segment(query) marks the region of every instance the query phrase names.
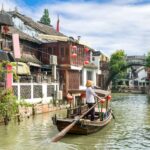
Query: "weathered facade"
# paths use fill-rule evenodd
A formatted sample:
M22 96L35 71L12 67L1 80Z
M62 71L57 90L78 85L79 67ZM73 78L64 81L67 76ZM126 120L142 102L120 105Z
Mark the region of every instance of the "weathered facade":
M44 44L41 45L40 50L40 51L45 52L40 56L42 57L41 60L43 63L48 64L50 63L49 60L50 55L55 55L57 56L58 64L58 69L59 75L58 79L60 83L60 89L63 90L63 94L65 97L68 91L68 90L77 89L81 88L80 87L81 80L83 80L82 78L82 74L81 72L84 67L85 63L85 61L89 63L90 63L90 55L91 51L88 47L88 51L85 51L86 46L79 43L79 41L72 41L69 39L66 41L60 41ZM49 55L46 55L47 54Z
M49 83L53 82L55 83L59 83L59 87L56 87L57 91L54 91L55 94L59 90L63 91L64 98L70 90L81 89L86 89L85 85L87 80L92 80L96 86L103 88L106 80L107 80L108 70L108 64L109 58L102 53L95 55L94 50L86 44L81 42L80 39L75 39L71 37L67 37L67 36L61 33L56 31L52 26L48 26L34 21L30 18L24 15L23 15L16 11L11 11L13 12L8 12L12 18L14 26L10 27L7 33L3 32L3 38L5 39L3 42L3 47L13 52L13 47L12 34L18 33L20 38L21 58L15 61L20 61L26 63L30 68L31 73L32 81L40 83L43 82ZM94 57L98 57L98 61L96 64L92 59L92 52ZM56 59L55 65L53 62L53 59ZM31 94L30 97L34 97Z
M46 102L50 102L53 98L57 99L62 98L58 96L59 90L59 83L57 82L50 82L47 80L45 80L45 74L43 74L42 69L43 64L40 60L41 56L41 54L39 50L40 45L44 42L38 38L37 39L37 34L40 33L47 32L47 30L40 29L44 26L37 23L36 23L31 19L15 11L13 12L8 12L8 13L12 18L14 25L15 26L9 27L9 31L5 32L4 27L3 25L2 28L2 49L6 51L6 50L13 55L14 51L13 50L13 40L12 35L16 33L19 34L19 42L21 57L14 60L8 60L11 61L16 61L18 66L17 68L16 66L18 76L19 78L19 83L13 80L13 85L14 93L17 97L19 101L23 99L30 102L31 103ZM29 66L31 73L31 74L25 72L25 69L22 64L20 67L20 62L24 62L25 63ZM52 30L52 27L50 27L50 30ZM24 73L20 71L20 70L24 71ZM40 72L40 77L39 75ZM38 78L39 80L36 79Z
M3 36L5 40L3 42L3 47L11 51L13 50L12 34L18 33L20 38L21 58L15 60L27 63L30 68L32 80L36 82L38 81L43 82L41 81L51 82L51 81L60 83L60 87L59 90L63 90L63 96L66 96L68 90L74 89L85 88L85 84L87 79L94 80L95 85L96 81L95 71L92 71L97 67L93 64L91 64L91 54L93 50L86 45L82 43L78 40L73 39L72 37L68 37L61 33L56 31L52 26L48 26L34 21L30 18L23 15L16 11L12 11L14 12L9 12L12 18L14 25L13 27L9 27L9 31L7 33L3 32ZM53 73L53 65L50 61L51 56L57 56L57 63L58 63L56 71L56 79L54 79ZM36 80L37 76L39 76L39 72L43 74L42 76L43 80ZM48 76L51 76L49 80L45 80Z

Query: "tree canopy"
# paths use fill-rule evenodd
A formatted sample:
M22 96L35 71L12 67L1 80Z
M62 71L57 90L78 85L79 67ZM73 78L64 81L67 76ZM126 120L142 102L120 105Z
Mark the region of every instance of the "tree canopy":
M123 66L126 66L126 62L125 58L126 56L124 50L118 50L112 54L110 59L109 66L109 76L105 86L105 89L107 89L109 84L110 84L110 83L115 77L117 74L117 79L122 78L124 78L126 74L126 72L124 71L122 71Z
M50 25L51 23L50 16L49 18L49 13L48 9L44 9L44 13L40 20L40 22L46 25Z
M150 52L148 52L148 55L146 57L146 67L150 67Z
M126 65L125 57L125 53L124 50L117 50L116 52L111 55L109 66L109 69L111 73L117 73L121 72L121 68Z

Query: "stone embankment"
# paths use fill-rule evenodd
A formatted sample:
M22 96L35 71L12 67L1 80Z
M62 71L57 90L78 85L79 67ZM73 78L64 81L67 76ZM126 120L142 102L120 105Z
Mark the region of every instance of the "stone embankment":
M27 106L19 106L19 113L14 116L14 119L15 117L18 121L19 122L24 118L29 118L31 116L39 114L51 112L59 110L66 109L67 107L67 105L63 105L55 106L51 104L34 104L34 105L26 107ZM2 117L0 117L0 123L3 123L4 121Z
M66 105L53 106L52 104L35 104L31 107L30 105L30 107L26 107L24 106L19 108L19 113L21 117L30 117L28 116L39 114L46 113L58 110L65 109L66 107Z

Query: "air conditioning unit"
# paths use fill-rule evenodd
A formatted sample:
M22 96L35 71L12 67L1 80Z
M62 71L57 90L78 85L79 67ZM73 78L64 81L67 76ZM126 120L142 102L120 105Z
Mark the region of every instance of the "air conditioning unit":
M50 55L50 64L53 65L57 65L57 56L53 55Z

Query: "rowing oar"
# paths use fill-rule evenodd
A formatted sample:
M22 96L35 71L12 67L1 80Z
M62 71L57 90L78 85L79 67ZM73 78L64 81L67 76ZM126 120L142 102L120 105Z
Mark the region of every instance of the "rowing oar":
M65 135L77 122L82 118L91 110L97 105L97 101L89 110L80 116L79 116L76 118L75 119L72 123L65 128L55 136L53 138L52 136L51 142L56 142L60 140L64 135L65 137Z
M114 120L116 119L114 113L112 111L111 113Z

